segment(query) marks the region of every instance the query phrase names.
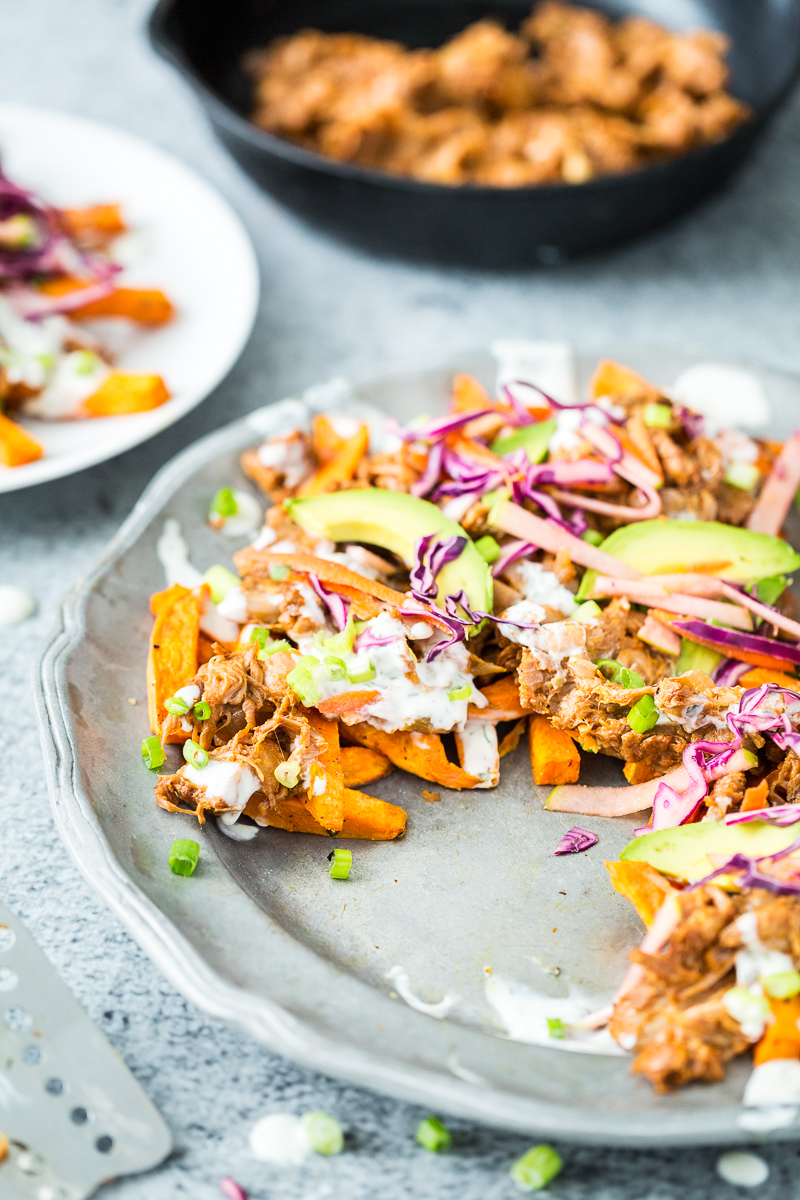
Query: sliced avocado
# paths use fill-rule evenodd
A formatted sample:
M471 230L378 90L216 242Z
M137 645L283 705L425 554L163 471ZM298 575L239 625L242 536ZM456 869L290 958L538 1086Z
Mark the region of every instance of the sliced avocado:
M680 654L675 666L675 676L691 670L698 670L710 676L715 668L722 660L724 656L720 653L710 648L691 641L682 637Z
M443 537L467 537L461 526L444 516L440 509L431 502L403 493L380 489L355 489L288 501L286 506L292 519L306 532L334 542L362 541L394 552L409 568L414 564L414 545L422 537L433 534ZM468 537L467 544L460 556L439 571L439 603L443 605L445 596L464 590L473 609L492 612L493 585L489 566Z
M490 447L493 453L502 456L521 448L525 450L527 456L532 464L540 463L546 457L550 440L556 430L557 424L554 419L548 419L540 422L522 427L513 434L496 440Z
M603 551L638 569L644 575L696 572L718 576L732 583L750 583L766 578L790 573L800 567L800 556L783 539L718 522L686 521L673 519L655 520L629 524L616 530L600 545ZM581 600L590 597L596 575L595 571L586 571L576 598Z
M646 834L633 840L620 855L621 859L627 861L642 861L677 879L694 883L712 873L715 868L708 855L720 855L729 858L738 852L756 858L776 853L790 846L798 837L798 827L794 825L782 828L769 822L756 820L739 824L706 821Z

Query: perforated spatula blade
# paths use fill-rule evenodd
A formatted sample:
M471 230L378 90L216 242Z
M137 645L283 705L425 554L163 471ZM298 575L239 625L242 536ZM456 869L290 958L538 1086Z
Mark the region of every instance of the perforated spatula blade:
M17 918L0 903L0 1130L9 1146L0 1167L0 1197L4 1200L86 1200L102 1183L121 1175L143 1171L160 1163L171 1149L171 1139L165 1123L115 1051L101 1034Z

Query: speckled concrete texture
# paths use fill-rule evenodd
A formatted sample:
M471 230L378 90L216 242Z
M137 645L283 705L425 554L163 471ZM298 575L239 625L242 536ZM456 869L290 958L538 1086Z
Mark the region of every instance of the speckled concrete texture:
M78 874L56 836L49 809L30 696L31 666L63 592L91 563L158 467L193 438L250 409L332 374L473 346L500 335L691 342L800 369L800 99L794 98L735 187L687 220L637 245L555 271L499 276L415 268L371 260L311 234L255 189L213 141L188 89L150 52L141 29L149 0L0 0L0 98L56 107L105 120L150 139L197 168L233 202L255 239L263 274L263 300L255 332L238 366L202 407L157 440L79 476L0 498L0 580L30 588L40 604L37 618L0 634L0 868L3 899L19 914L164 1114L173 1131L177 1151L163 1168L145 1178L123 1180L102 1190L103 1200L213 1200L222 1174L237 1177L255 1200L326 1200L331 1197L431 1200L499 1200L516 1194L505 1169L527 1144L518 1138L456 1122L452 1153L436 1158L415 1147L412 1135L420 1111L301 1070L187 1005L160 976ZM715 1176L716 1151L637 1153L564 1147L565 1171L548 1191L560 1200L718 1200L745 1194ZM251 1122L272 1110L335 1112L348 1131L346 1154L280 1172L253 1161L246 1148ZM800 1161L796 1146L764 1148L772 1176L757 1193L766 1200L800 1197Z

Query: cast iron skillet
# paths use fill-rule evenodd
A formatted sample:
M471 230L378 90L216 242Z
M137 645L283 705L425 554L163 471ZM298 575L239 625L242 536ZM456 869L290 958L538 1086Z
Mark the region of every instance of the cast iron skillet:
M249 84L240 67L242 52L311 25L329 32L356 32L398 40L413 48L439 45L476 19L494 15L514 29L530 10L530 0L159 0L148 26L153 46L194 86L218 136L247 172L282 203L324 230L369 250L405 258L491 268L511 268L540 263L548 265L637 236L682 213L718 189L743 160L788 91L800 65L800 0L640 0L636 3L597 3L613 15L637 11L675 28L711 27L723 30L731 39L732 91L753 106L756 117L723 142L697 150L677 160L632 173L570 186L495 188L477 186L449 187L393 177L373 170L332 161L259 130L246 119L250 105Z

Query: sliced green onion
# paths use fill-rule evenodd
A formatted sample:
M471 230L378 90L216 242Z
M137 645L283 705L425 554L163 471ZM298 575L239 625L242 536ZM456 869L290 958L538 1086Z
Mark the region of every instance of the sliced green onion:
M196 769L200 770L207 766L209 759L209 755L199 744L192 740L189 740L183 744L183 756L186 761Z
M177 717L181 717L188 713L191 706L183 697L175 696L167 698L164 702L164 706L169 713Z
M486 519L487 523L492 526L496 526L499 512L502 507L510 498L510 491L506 488L500 488L487 493L481 497L481 503L489 508Z
M548 1034L550 1038L565 1039L565 1028L563 1020L559 1018L547 1018Z
M789 586L791 581L785 576L776 576L763 579L756 584L757 596L762 603L770 605L774 605L785 589Z
M645 685L644 679L636 672L623 666L618 661L610 659L600 659L596 664L606 678L610 681L618 684L624 688L637 688Z
M341 1153L344 1145L344 1135L340 1123L331 1115L321 1110L305 1113L301 1118L301 1123L305 1132L309 1145L315 1153L326 1156L331 1156Z
M184 876L191 876L196 868L199 858L200 846L196 841L189 839L175 839L170 850L169 859L170 870L174 874Z
M449 701L458 701L469 698L472 693L471 685L465 685L460 688L451 690L446 693Z
M284 581L291 572L291 568L283 564L271 564L269 567L269 574L270 578L276 581Z
M760 472L755 463L736 461L730 463L724 474L724 481L730 485L746 491L753 491L760 478Z
M302 656L286 677L286 681L305 706L310 707L317 703L322 696L317 681L317 676L321 665L317 659L309 656Z
M155 735L151 735L143 740L141 748L141 753L144 764L147 768L153 770L164 764L165 756L163 748L159 738Z
M296 786L299 780L300 772L300 768L299 764L286 761L279 764L274 768L274 776L279 783L288 788L292 788Z
M658 723L659 717L659 711L651 695L646 694L632 707L628 715L628 723L635 732L642 734L646 733Z
M590 600L585 602L578 607L572 615L572 620L582 623L590 623L603 613L599 606L595 601Z
M774 999L786 1000L800 993L800 972L793 970L763 977L761 981L765 992Z
M225 567L217 563L209 568L203 576L203 581L208 584L211 590L211 600L218 605L232 589L241 586L241 579Z
M287 641L283 639L282 640L269 642L261 647L258 654L259 659L263 661L270 657L274 654L280 652L290 652L295 648Z
M484 560L489 564L493 563L500 557L501 551L501 547L493 536L489 535L485 535L474 542L475 548Z
M521 1191L535 1191L543 1189L563 1169L563 1162L559 1154L551 1146L544 1144L532 1148L512 1165L509 1172L510 1177Z
M344 629L337 634L327 638L319 631L314 637L314 643L315 647L328 653L333 656L339 656L344 653L352 653L355 639L367 624L365 623L355 622L351 614L349 615Z
M197 719L203 721L208 720L211 714L210 705L205 701L199 701L194 706L194 714Z
M353 670L347 670L347 677L349 682L354 684L368 682L375 678L377 673L375 668L370 660L366 668L357 671Z
M448 1150L452 1143L452 1135L437 1117L429 1117L420 1123L415 1132L415 1139L420 1146L433 1153L438 1153Z
M329 871L330 877L334 879L347 879L352 865L352 852L348 849L336 848L327 856L331 864Z
M643 412L643 419L646 426L650 428L669 428L673 422L673 417L672 410L670 406L658 403L650 403L645 408Z
M213 517L225 518L235 516L238 511L238 505L233 490L229 487L219 489L214 497L210 506L209 515Z
M581 536L582 540L593 546L598 546L602 544L605 539L603 534L598 531L588 527Z
M97 368L99 361L98 355L90 350L86 349L77 352L78 358L75 368L76 373L80 375L91 375Z
M346 664L341 658L334 656L326 656L323 660L323 664L327 667L332 681L340 681L345 679L347 675Z

